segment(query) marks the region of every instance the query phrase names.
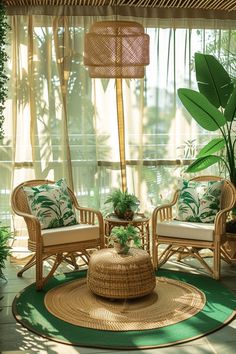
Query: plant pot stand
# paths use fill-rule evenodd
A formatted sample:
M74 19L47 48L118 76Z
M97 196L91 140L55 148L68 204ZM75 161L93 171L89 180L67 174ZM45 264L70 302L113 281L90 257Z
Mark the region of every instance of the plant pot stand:
M149 222L150 218L141 213L135 213L133 219L131 220L126 220L118 218L114 213L111 213L104 218L105 228L105 242L107 247L108 245L108 241L111 234L113 228L117 226L120 227L118 226L128 227L126 226L131 225L134 227L138 230L141 242L141 247L149 253L150 253L150 237Z

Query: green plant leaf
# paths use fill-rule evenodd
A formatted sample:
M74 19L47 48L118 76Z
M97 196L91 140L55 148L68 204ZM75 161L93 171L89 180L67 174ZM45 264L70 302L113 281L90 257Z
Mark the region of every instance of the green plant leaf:
M196 75L200 93L190 89L179 88L178 93L180 99L187 110L201 127L209 131L214 131L218 130L222 138L214 139L201 149L195 161L187 168L186 172L197 172L203 170L220 161L223 162L232 183L236 185L235 132L233 123L236 117L236 90L228 74L219 62L213 56L199 53L195 53ZM225 157L213 155L225 147L227 147ZM222 110L218 110L219 106ZM225 108L222 114L223 108Z
M196 91L189 89L184 88L180 88L178 91L178 95L181 101L187 110L197 122L201 127L209 131L214 131L218 129L226 123L226 120L223 114L213 105L200 93Z
M195 53L195 59L196 77L198 84L199 91L217 108L221 107L225 107L233 90L233 84L231 79L228 73L217 59L212 55L205 54L199 53Z
M236 116L236 86L233 91L225 108L224 115L229 122L233 121L233 120Z
M112 203L114 211L118 211L120 214L124 214L127 210L131 210L134 212L138 209L139 203L140 203L138 199L134 194L130 194L127 190L123 192L118 189L114 189L108 196L104 203L104 204L111 203Z
M12 239L12 234L8 226L0 226L0 278L4 278L4 276L2 270L4 267L5 269L5 262L7 258L10 254L11 250L11 246L9 245L9 241L11 237Z
M216 138L212 140L200 150L196 157L198 158L201 157L210 155L215 153L219 151L224 148L226 144L224 139L222 138Z
M191 165L189 165L185 172L189 173L193 173L198 172L203 170L220 161L222 159L218 156L213 155L210 155L202 157L196 159Z
M113 228L111 234L109 242L111 245L114 244L114 241L119 243L123 246L129 241L133 240L134 244L134 245L139 247L141 244L141 243L138 231L137 230L134 226L130 225L126 226L128 227L121 226L117 226Z
M1 140L4 136L3 124L5 119L5 111L4 113L5 102L7 98L8 87L7 86L8 77L6 74L6 65L9 58L6 50L7 40L7 34L10 29L10 27L8 24L6 13L6 7L3 1L0 1L0 69L1 67L0 74L0 138Z

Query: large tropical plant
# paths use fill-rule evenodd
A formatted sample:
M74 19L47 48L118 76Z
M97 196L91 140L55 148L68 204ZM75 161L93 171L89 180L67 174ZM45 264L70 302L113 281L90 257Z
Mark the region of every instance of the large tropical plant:
M214 138L210 141L200 150L195 159L187 168L185 172L198 172L207 168L216 163L222 163L231 182L236 186L236 163L235 159L236 139L236 88L232 80L227 72L218 60L214 56L200 53L195 53L195 62L196 76L199 92L188 88L182 88L178 89L178 95L183 105L201 127L209 131L219 131L219 137Z

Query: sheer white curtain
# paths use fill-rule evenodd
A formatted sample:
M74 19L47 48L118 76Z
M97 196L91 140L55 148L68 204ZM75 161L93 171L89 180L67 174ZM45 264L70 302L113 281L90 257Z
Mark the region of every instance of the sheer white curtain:
M15 185L27 179L41 178L56 179L64 177L75 191L81 204L97 207L104 211L104 201L111 188L121 188L119 137L117 122L115 80L90 79L83 63L83 38L91 23L105 18L99 14L94 16L65 15L62 9L57 17L56 13L44 15L37 13L9 14L8 18L12 29L9 35L9 96L6 109L5 136L0 154L2 169L0 201L2 215L9 217L10 213L9 198L11 190ZM223 58L228 66L227 51L235 54L235 32L233 26L235 22L186 19L148 19L130 16L129 19L143 23L150 38L150 64L146 69L145 79L139 80L123 80L123 97L125 121L125 148L126 156L127 188L141 199L141 210L150 213L153 207L163 199L168 199L171 188L183 170L180 160L193 156L185 151L194 151L196 145L202 144L210 137L201 131L183 109L177 97L177 88L182 87L196 87L193 65L193 56L196 51L207 51ZM109 15L105 19L114 19L115 15Z

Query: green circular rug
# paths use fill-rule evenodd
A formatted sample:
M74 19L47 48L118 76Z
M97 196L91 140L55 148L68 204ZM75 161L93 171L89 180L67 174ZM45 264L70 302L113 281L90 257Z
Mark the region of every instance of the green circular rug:
M17 321L30 330L46 338L63 343L80 346L119 349L152 348L172 345L198 338L218 329L230 321L235 316L236 304L236 297L232 292L222 285L220 281L216 281L206 276L201 276L188 273L177 272L166 270L158 270L157 276L164 277L181 281L191 284L203 292L206 298L206 303L202 310L195 315L178 323L154 329L129 331L112 331L91 329L74 325L61 320L48 312L44 304L44 299L45 295L49 290L67 282L86 276L86 271L74 272L61 275L51 279L46 285L43 291L39 292L35 291L35 284L30 285L19 293L15 298L12 305L13 313Z

